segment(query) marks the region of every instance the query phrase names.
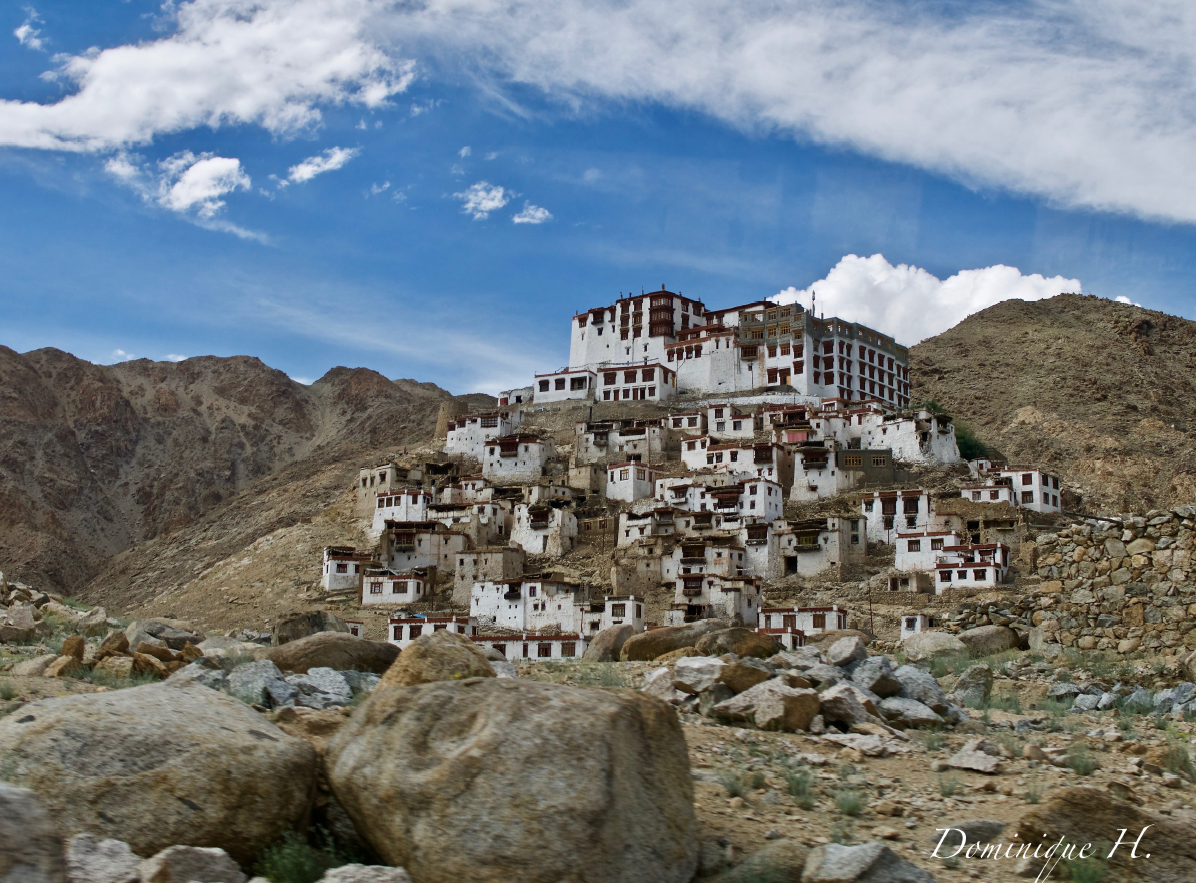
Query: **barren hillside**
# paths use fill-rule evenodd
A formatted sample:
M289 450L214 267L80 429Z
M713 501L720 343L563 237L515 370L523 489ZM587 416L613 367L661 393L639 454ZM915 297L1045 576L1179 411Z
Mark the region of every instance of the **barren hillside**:
M1006 301L972 316L950 330L913 347L911 354L912 400L934 400L973 431L980 440L1013 463L1041 463L1059 471L1071 492L1065 499L1088 510L1119 511L1192 502L1196 497L1196 378L1196 322L1091 296L1062 295L1038 302Z
M72 592L96 575L110 557L181 529L289 466L309 461L294 477L301 484L328 462L356 468L356 455L418 442L431 437L439 404L453 397L436 386L408 380L391 381L371 370L336 368L308 388L251 357L189 359L177 364L141 360L100 367L53 348L22 354L0 346L0 558L8 575ZM309 492L299 485L296 495L305 499Z

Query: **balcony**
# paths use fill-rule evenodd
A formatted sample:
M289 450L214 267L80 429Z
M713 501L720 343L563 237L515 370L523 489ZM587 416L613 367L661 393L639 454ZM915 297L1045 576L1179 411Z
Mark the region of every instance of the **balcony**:
M817 544L810 545L800 544L793 547L792 551L799 553L803 553L818 552L822 551L822 547Z
M687 587L682 588L682 596L691 598L700 596L702 594L702 590L701 586L693 587Z
M706 564L706 558L703 556L699 557L683 557L680 559L680 563L685 566L704 565Z

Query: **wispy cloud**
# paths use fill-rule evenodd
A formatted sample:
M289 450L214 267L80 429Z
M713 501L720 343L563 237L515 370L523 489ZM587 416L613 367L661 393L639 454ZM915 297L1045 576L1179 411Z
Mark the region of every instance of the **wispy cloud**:
M164 359L171 362L179 362L184 361L187 357L181 354L167 354Z
M78 89L54 104L0 100L0 145L67 150L102 150L147 143L157 135L207 126L255 124L281 136L309 129L320 124L322 104L354 103L373 108L385 105L389 97L406 89L414 77L414 63L388 55L369 21L381 6L376 0L195 0L174 7L177 30L165 38L64 57L55 75ZM38 38L31 29L25 39Z
M327 149L321 154L308 158L289 168L287 180L279 182L278 186L284 187L291 183L302 183L310 180L318 175L331 171L338 170L359 154L360 148L349 148L333 147Z
M112 351L111 357L114 362L122 362L136 359L138 357L131 353L127 352L122 349L118 348Z
M44 51L44 42L40 37L41 31L34 26L43 22L34 8L28 6L23 9L26 13L26 20L13 32L21 45L34 50Z
M489 218L489 213L505 207L510 201L512 194L501 186L491 185L485 181L479 181L466 190L452 195L463 202L463 213L471 214L474 220L483 220Z
M390 189L391 184L388 180L379 185L378 183L373 183L370 188L368 195L373 196L377 196Z
M512 220L517 224L531 224L536 225L541 224L552 219L553 215L546 209L525 202L523 210L514 216Z
M187 150L153 164L145 163L138 157L124 153L111 157L105 164L105 170L116 179L136 192L147 201L174 212L207 229L231 233L241 238L267 242L267 237L217 217L225 205L224 196L237 190L249 190L252 182L236 158L222 157L208 153L196 155Z
M462 147L458 153L458 157L465 158L470 156L472 152L471 147L467 145L467 146Z
M880 254L865 257L846 255L824 278L801 290L791 287L770 298L779 303L800 303L809 308L814 294L818 312L879 329L893 335L900 344L911 345L945 331L970 315L1004 300L1036 300L1081 290L1081 281L1057 276L1046 278L1038 274L1023 275L1017 268L1001 265L962 271L942 281L922 268L902 264L893 266Z

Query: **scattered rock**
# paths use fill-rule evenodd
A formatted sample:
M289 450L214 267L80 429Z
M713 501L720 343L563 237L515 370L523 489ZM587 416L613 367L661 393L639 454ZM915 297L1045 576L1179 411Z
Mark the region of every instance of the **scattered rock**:
M406 868L421 883L504 882L549 883L576 878L581 867L590 883L688 883L696 870L698 842L686 743L674 711L654 698L630 691L598 691L531 681L487 678L436 682L399 689L380 689L361 705L329 746L328 771L334 793L358 829L386 862Z
M635 634L635 630L633 626L625 624L606 628L593 637L583 655L583 660L597 662L618 661L623 645L628 638Z
M994 655L1018 647L1019 639L1017 633L1005 626L988 625L966 630L958 635L958 640L966 647L969 654L974 657L981 657Z
M65 837L89 831L98 837L125 840L137 854L147 855L178 844L221 847L239 861L251 862L259 851L306 818L314 787L315 755L308 743L292 738L235 699L186 680L110 692L69 696L28 703L19 714L0 719L0 762L13 782L36 791Z
M54 653L33 658L14 665L11 671L12 675L20 677L43 677L48 666L59 658Z
M283 681L282 673L271 660L261 660L255 662L245 663L236 667L228 677L228 692L234 697L248 704L268 706L270 702L268 687L272 681Z
M968 667L959 677L952 691L951 701L960 706L976 708L983 706L990 699L993 682L993 674L988 665L979 664Z
M127 679L133 677L135 661L131 656L120 657L116 656L110 656L98 662L93 669L94 674L105 674L115 678Z
M717 680L736 693L740 693L772 678L777 674L774 667L758 658L743 658L729 660L719 673ZM804 685L809 686L808 680Z
M908 636L902 643L906 658L912 661L921 661L932 658L948 656L963 656L968 654L968 648L956 637L945 632L933 631L924 631Z
M314 667L324 667L339 671L355 670L384 674L399 656L399 647L387 642L368 641L343 632L320 632L268 650L268 658L284 671L303 673ZM208 648L201 646L206 655Z
M411 879L404 869L386 866L351 864L328 870L319 883L411 883Z
M809 855L801 879L803 883L934 883L934 877L927 872L903 859L882 843L873 842L855 846L844 846L832 843L817 847Z
M71 657L82 663L86 649L86 641L82 636L76 635L71 635L64 639L60 655Z
M943 719L930 708L919 701L902 697L891 696L882 700L879 707L880 713L889 723L899 727L913 729L936 726L943 724Z
M948 699L938 683L927 671L916 666L906 665L895 670L894 677L902 684L901 697L913 699L925 705L938 714L946 714L950 705Z
M894 675L895 667L889 658L882 655L869 657L858 664L853 671L851 678L856 685L882 698L896 695L901 691L902 685Z
M66 883L66 869L61 839L43 805L34 792L0 782L0 881L7 883Z
M722 669L727 666L722 660L701 656L678 659L673 666L673 685L675 689L690 694L700 694L718 682Z
M961 750L948 759L947 763L950 767L989 774L998 774L1003 771L998 749L982 739L972 739Z
M176 845L163 850L142 863L139 869L142 883L245 883L246 877L234 861L223 849Z
M43 676L49 678L64 678L75 677L84 671L81 661L72 656L58 656L58 657L45 668Z
M401 686L412 686L436 681L457 680L474 677L492 678L496 676L493 668L480 650L468 637L440 629L432 634L419 637L406 648L395 663L384 673L379 684L379 689Z
M760 883L767 880L773 883L787 883L787 881L799 881L810 851L805 845L793 840L768 838L773 840L747 857L744 861L715 878L715 883Z
M848 636L835 641L826 651L827 663L834 666L844 668L868 658L866 642L858 636Z
M99 840L89 833L82 833L71 838L66 845L66 861L70 883L142 883L139 871L142 859L133 853L126 842L118 840Z
M753 657L765 659L774 655L782 646L775 637L748 628L736 627L705 634L697 640L694 646L698 653L705 656L717 656L728 653L732 653L740 657Z
M727 622L720 620L703 620L694 623L651 630L630 637L624 642L620 655L621 661L651 661L664 654L685 647L693 647L700 638L707 634L727 629Z
M819 714L819 697L816 691L809 689L797 689L786 686L779 680L775 679L754 686L742 693L715 705L712 710L713 716L732 721L752 721L759 729L792 732L807 729L815 716Z

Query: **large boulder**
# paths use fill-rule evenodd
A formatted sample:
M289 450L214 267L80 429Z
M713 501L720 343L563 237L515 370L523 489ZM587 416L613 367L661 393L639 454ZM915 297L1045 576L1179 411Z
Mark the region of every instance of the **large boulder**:
M418 638L405 649L399 658L383 675L378 688L410 686L437 681L458 680L474 677L496 677L496 673L481 649L466 636L442 630Z
M142 883L139 870L142 859L134 854L125 842L117 840L97 840L92 834L84 833L73 836L67 844L66 857L70 883Z
M868 658L867 643L863 638L855 635L840 638L826 648L825 654L828 664L839 667L848 668Z
M7 883L66 883L66 864L60 837L37 795L30 791L0 782L0 881Z
M819 695L815 690L789 687L777 678L756 685L738 695L716 704L712 710L712 715L723 720L752 722L760 729L791 732L807 730L820 708Z
M962 656L968 655L968 648L955 636L945 632L935 631L923 631L906 637L902 643L905 656L909 661L919 661L939 657Z
M690 624L653 629L628 638L623 645L620 655L621 661L652 661L660 656L685 647L693 647L701 637L710 633L727 629L727 622L720 620L704 620Z
M696 872L698 839L686 743L675 712L657 699L632 691L599 691L531 681L487 678L376 690L330 743L326 767L335 796L368 842L388 864L405 867L419 883L507 883L516 879L524 883L688 883Z
M866 644L870 643L874 637L866 632L854 629L844 629L840 630L827 630L806 635L806 646L820 649L824 651L843 638L858 637Z
M801 879L802 883L935 883L935 878L931 874L902 858L881 842L872 842L854 846L845 846L832 843L817 847L809 855Z
M222 847L241 863L250 863L259 851L306 819L315 786L315 753L307 742L290 737L237 700L187 679L110 692L67 696L30 703L0 721L0 765L13 783L36 791L65 838L82 832L125 841L139 855L151 855L171 845Z
M325 667L340 671L353 670L366 671L382 674L388 669L399 655L398 647L390 643L369 641L349 634L338 632L320 632L269 650L268 656L281 670L305 673L311 668Z
M673 685L676 689L689 694L700 694L715 685L727 664L719 659L702 656L678 659L674 664L674 674Z
M955 704L963 707L978 708L983 707L990 698L993 684L993 676L990 666L983 664L978 664L969 667L962 673L954 685L950 699Z
M190 846L172 846L141 863L138 871L142 883L245 883L245 875L225 851L217 848L205 848Z
M325 611L313 611L285 616L276 623L271 634L271 645L281 646L311 635L325 632L348 633L348 626L343 620Z
M583 655L583 661L601 662L618 661L623 646L626 640L636 633L633 626L626 624L606 628L593 637Z
M901 683L893 676L896 668L887 656L879 655L867 658L858 664L853 670L851 679L857 686L874 694L881 698L893 696L900 692Z
M1062 837L1071 843L1116 843L1120 831L1124 830L1123 842L1108 860L1109 879L1120 881L1196 881L1196 825L1186 819L1169 818L1116 798L1109 791L1092 787L1080 786L1060 789L1020 819L1017 834L1021 842L1034 845L1058 843ZM1141 841L1131 849L1141 833ZM1110 856L1106 849L1101 855Z
M713 883L786 883L799 881L809 853L808 847L794 840L778 839L766 844L734 867L726 871L714 879Z
M939 714L947 712L949 708L949 700L934 677L929 672L916 666L906 665L895 670L894 676L902 685L900 696L918 701Z
M969 654L974 657L981 657L994 655L1018 647L1019 637L1017 633L1006 626L989 625L966 630L958 635L959 641L966 647Z
M878 709L885 720L892 725L902 729L912 728L933 727L944 724L944 720L930 708L918 700L895 696L891 696L882 700Z
M717 656L729 653L742 657L752 657L766 659L776 654L783 647L775 637L748 628L736 627L706 634L697 640L694 647L699 654L705 656Z

